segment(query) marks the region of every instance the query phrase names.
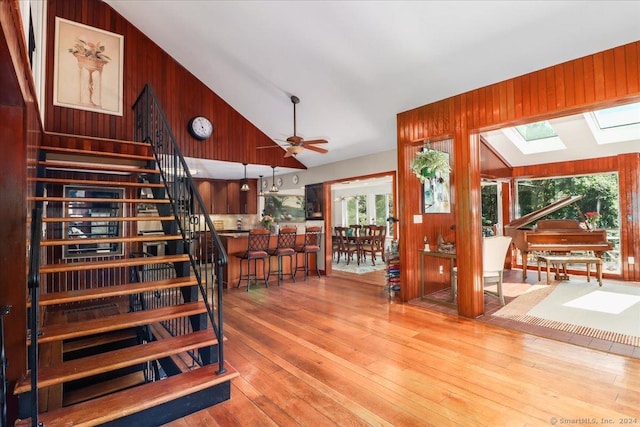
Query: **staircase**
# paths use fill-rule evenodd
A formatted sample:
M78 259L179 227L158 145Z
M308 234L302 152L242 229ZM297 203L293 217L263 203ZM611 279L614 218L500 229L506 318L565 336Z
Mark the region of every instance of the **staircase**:
M227 257L166 123L150 88L145 88L143 105L136 109L139 142L50 134L45 134L39 162L33 213L29 287L29 370L13 389L19 402L19 425L64 426L73 425L156 426L230 399L230 380L238 375L224 360L221 273Z

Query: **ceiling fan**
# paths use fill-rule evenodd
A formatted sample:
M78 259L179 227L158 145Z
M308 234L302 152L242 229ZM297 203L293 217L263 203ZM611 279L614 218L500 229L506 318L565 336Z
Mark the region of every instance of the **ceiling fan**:
M297 155L305 149L321 153L327 153L329 150L316 146L319 144L325 144L329 142L324 139L305 140L296 134L296 105L301 101L296 95L292 95L290 99L293 104L293 116L294 120L293 135L287 138L286 141L289 144L286 148L286 152L285 157L289 157ZM260 148L272 148L270 147L257 147Z

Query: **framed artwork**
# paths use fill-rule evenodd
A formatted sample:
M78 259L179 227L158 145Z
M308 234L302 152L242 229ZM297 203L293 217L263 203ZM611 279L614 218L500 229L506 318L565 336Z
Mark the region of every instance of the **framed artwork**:
M102 30L61 18L55 17L53 105L122 116L123 112L123 64L124 36Z
M450 173L448 172L443 173L437 172L430 176L425 176L425 180L423 184L423 213L450 213L451 209L450 202ZM449 154L445 152L448 160Z

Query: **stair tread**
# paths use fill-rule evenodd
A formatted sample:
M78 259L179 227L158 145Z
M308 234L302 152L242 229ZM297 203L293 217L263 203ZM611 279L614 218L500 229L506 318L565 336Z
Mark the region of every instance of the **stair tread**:
M213 386L224 383L238 376L237 372L230 365L226 363L227 373L217 375L218 364L211 364L195 370L170 377L160 381L152 382L88 401L58 409L39 415L39 421L48 427L63 426L91 426L103 423L147 409ZM30 426L31 419L18 420L14 426Z
M64 393L62 406L67 406L76 404L103 396L137 386L141 385L145 383L144 373L140 371L132 373L77 389L71 390Z
M124 329L101 334L94 335L73 340L69 340L64 343L64 347L61 349L62 353L71 353L76 351L108 344L135 339L137 339L138 335L135 328L127 328L129 329Z
M104 217L45 217L47 218L42 218L44 223L69 222L103 222L105 221ZM136 216L134 217L109 217L109 222L122 221L124 222L129 221L172 221L176 219L172 216Z
M131 283L127 284L86 289L61 292L55 292L42 294L39 299L40 306L68 303L121 296L162 289L196 285L198 280L192 275L191 277L180 277L155 281Z
M100 261L79 262L56 264L49 264L43 265L40 269L40 274L45 274L93 269L108 268L127 267L150 264L181 262L189 261L189 254L180 254L178 255L171 255L147 257L128 258L112 259Z
M190 350L217 344L217 340L212 330L208 329L176 337L172 337L135 346L118 349L91 356L76 359L53 366L40 368L38 375L38 389L43 388L131 366L153 360L159 359ZM14 394L20 394L31 390L31 377L29 373L16 384Z
M54 146L47 143L53 138L65 138L74 140L87 141L92 141L107 142L119 144L137 146L141 146L150 148L150 144L146 142L123 139L112 138L92 136L76 134L72 134L59 132L49 131L44 131L44 139L41 148L46 148Z
M74 338L81 337L138 326L150 324L166 320L200 314L206 312L206 308L203 302L200 301L149 310L132 312L78 322L59 324L55 325L45 326L40 329L41 335L38 339L38 343L43 343Z
M98 238L87 238L81 239L77 238L57 239L45 239L41 240L41 246L48 246L73 245L81 244L118 243L149 242L153 242L173 240L178 240L182 239L182 236L178 234L164 235L166 234L145 234L138 236L120 237Z
M160 170L137 167L122 167L115 165L88 163L68 162L56 160L49 160L45 161L39 161L36 163L45 167L54 168L72 169L77 170L87 170L106 173L111 172L123 172L132 173L158 174Z
M107 157L117 159L128 159L148 161L153 161L154 159L153 155L148 155L132 154L115 152L99 151L83 149L54 146L41 146L42 150L49 153L58 153L80 155L94 157Z
M80 185L103 186L131 187L150 188L164 188L164 184L160 183L154 183L131 181L112 181L100 180L78 179L39 177L28 177L27 180L31 182L39 182L68 185L71 184Z
M135 203L158 204L167 204L171 202L170 199L164 198L165 199L145 198L95 198L63 197L28 197L27 200L32 201L40 201L52 203L53 202L69 202L92 203ZM103 216L103 222L105 219ZM105 217L110 218L112 217Z

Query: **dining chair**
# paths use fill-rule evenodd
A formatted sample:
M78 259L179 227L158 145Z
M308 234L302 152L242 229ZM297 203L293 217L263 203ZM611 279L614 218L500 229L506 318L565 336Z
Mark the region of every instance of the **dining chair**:
M280 228L277 238L277 244L275 248L269 250L269 256L277 258L277 269L275 272L277 275L277 282L279 287L284 276L283 259L285 257L289 257L290 263L290 274L293 281L295 282L295 268L296 248L297 228L294 227Z
M257 264L258 260L262 260L263 270L263 277L266 288L268 286L269 272L269 254L270 230L262 229L249 230L248 237L248 243L247 250L243 252L234 254L236 257L240 258L240 273L237 285L239 288L243 279L247 279L247 291L249 291L252 278L257 282L258 277L257 272ZM247 264L247 273L243 276L243 264ZM254 272L251 272L251 266L253 260Z
M379 253L383 262L385 261L384 249L386 234L386 226L369 226L369 234L361 236L360 250L363 261L366 257L366 254L370 254L372 265L375 265L376 255Z
M358 256L355 240L357 238L348 232L354 230L349 227L335 227L335 232L339 241L339 248L340 254L344 255L345 262L348 266L354 255ZM340 257L339 255L338 261Z
M496 291L484 289L484 293L498 297L502 306L506 305L502 286L503 282L503 275L505 259L512 239L510 236L495 236L483 238L483 288L489 283L496 283ZM454 302L457 297L457 274L458 268L454 266L453 270Z
M310 254L316 253L315 266L315 270L319 278L321 277L318 267L318 262L317 258L320 252L320 236L322 232L322 227L318 226L305 227L305 232L304 243L296 248L296 256L301 253L303 256L303 265L299 267L296 259L296 269L293 271L304 270L304 280L307 280L310 264ZM293 278L295 279L295 272Z

